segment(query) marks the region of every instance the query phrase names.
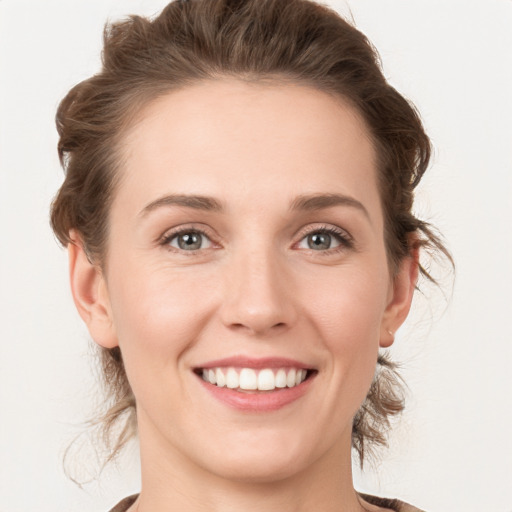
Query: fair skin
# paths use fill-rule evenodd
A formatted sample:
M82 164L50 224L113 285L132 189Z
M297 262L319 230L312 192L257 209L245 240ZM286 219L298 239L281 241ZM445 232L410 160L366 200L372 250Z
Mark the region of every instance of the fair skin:
M122 178L111 206L109 242L102 268L88 262L76 232L69 248L72 288L76 305L94 340L106 349L120 345L129 380L136 398L142 469L142 491L133 509L142 512L187 511L295 511L350 512L381 509L363 502L353 489L351 470L351 423L373 379L379 347L389 346L409 310L417 274L416 258L405 258L397 272L391 273L386 256L382 208L376 179L375 152L362 119L346 102L305 86L286 84L249 84L232 78L201 83L168 94L148 104L122 139ZM287 374L303 370L297 382L269 390L220 387L208 375L229 372L272 375L270 387L277 386L279 369Z

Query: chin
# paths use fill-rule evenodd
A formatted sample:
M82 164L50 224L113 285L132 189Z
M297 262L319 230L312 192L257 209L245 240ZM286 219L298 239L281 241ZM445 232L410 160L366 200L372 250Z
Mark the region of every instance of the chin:
M308 439L303 436L290 435L288 429L276 431L260 430L255 432L249 429L240 436L240 432L230 437L230 442L217 442L213 450L205 448L198 453L196 450L196 462L209 472L227 480L241 482L259 484L276 482L288 479L302 472L311 465L315 456L319 452L318 437L314 439Z
M209 471L226 480L250 484L267 484L286 480L301 472L304 464L296 458L276 457L265 452L264 454L249 454L241 455L240 458L225 460L220 464L207 468Z

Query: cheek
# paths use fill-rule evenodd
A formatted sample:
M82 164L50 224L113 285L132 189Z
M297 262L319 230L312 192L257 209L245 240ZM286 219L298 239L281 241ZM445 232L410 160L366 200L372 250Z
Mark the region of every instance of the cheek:
M211 316L212 307L208 300L212 293L208 286L200 281L191 281L189 275L182 273L147 265L132 268L130 273L120 272L116 275L112 275L111 288L111 303L113 317L128 380L140 407L146 410L161 411L165 409L167 417L182 413L182 407L189 402L186 399L187 394L182 382L177 376L182 374L183 356L197 340L205 323ZM129 275L129 280L123 277Z
M192 281L189 272L149 265L133 266L129 279L123 278L124 272L112 276L111 289L112 312L119 343L127 364L134 358L144 360L155 369L170 363L178 364L177 356L187 348L197 337L214 308L211 298L213 294L212 284L196 275Z
M364 340L378 342L378 336L380 332L380 325L386 305L387 289L387 271L379 271L377 266L374 271L357 268L348 268L328 279L324 279L323 283L309 288L314 290L314 295L309 298L311 315L317 319L316 323L323 332L325 339L334 341L338 339L349 345L359 344ZM339 344L334 343L333 349Z
M340 400L355 413L367 392L374 375L378 353L382 318L385 310L388 288L388 276L387 269L376 266L363 269L357 268L347 269L332 279L324 280L324 285L314 287L314 295L310 297L309 317L323 346L330 354L327 364L328 374L332 375L335 388L342 390L335 400Z

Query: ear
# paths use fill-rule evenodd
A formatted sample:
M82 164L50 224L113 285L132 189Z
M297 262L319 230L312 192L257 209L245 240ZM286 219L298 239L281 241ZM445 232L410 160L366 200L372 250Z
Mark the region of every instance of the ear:
M419 266L419 247L412 250L410 255L402 260L397 273L393 276L387 305L381 325L380 347L385 348L391 346L394 341L395 333L403 323L407 317L410 310L413 296L418 278Z
M91 263L84 249L82 241L76 232L71 231L71 241L68 245L69 266L71 289L76 308L81 317L86 324L91 336L96 343L105 348L113 348L118 346L117 338L113 323L107 287L103 273L98 265Z

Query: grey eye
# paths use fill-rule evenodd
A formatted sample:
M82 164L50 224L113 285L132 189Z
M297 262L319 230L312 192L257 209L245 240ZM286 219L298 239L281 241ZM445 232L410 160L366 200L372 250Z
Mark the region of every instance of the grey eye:
M332 242L332 238L330 234L324 233L315 233L307 236L307 243L309 248L315 250L323 250L330 249Z
M170 246L186 251L192 251L201 249L206 248L211 246L210 240L203 234L199 232L195 231L190 231L175 235L171 240L169 244Z
M317 251L324 251L335 248L341 245L345 242L341 234L328 232L323 230L316 230L303 237L299 243L298 248L303 249L307 249Z

